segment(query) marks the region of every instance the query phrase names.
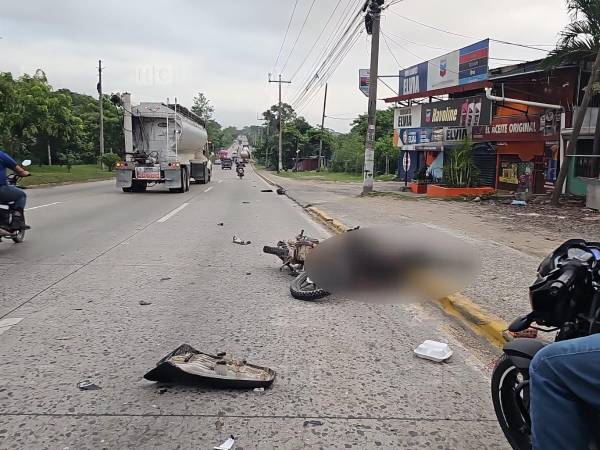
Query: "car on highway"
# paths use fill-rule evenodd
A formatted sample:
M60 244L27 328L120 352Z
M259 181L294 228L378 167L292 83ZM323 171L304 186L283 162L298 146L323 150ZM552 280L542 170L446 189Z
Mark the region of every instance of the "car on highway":
M232 168L233 163L232 159L228 158L221 160L221 169L223 170L227 169L231 170Z

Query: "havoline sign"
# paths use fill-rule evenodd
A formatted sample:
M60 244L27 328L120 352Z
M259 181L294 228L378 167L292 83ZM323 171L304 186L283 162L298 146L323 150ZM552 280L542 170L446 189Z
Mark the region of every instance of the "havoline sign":
M480 95L472 97L455 99L426 104L422 105L421 116L421 127L437 127L441 126L456 127L469 127L490 124L491 116L491 103L484 95Z

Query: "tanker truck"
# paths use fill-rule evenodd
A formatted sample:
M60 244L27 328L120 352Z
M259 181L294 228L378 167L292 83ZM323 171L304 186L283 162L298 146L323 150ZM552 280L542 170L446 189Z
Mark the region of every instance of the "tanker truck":
M123 94L122 99L124 114L125 160L116 164L116 186L126 192L144 192L148 186L163 184L172 192L188 192L191 181L203 185L211 180L212 164L208 157L209 153L207 134L203 121L196 115L179 104L147 102L132 107L130 94Z

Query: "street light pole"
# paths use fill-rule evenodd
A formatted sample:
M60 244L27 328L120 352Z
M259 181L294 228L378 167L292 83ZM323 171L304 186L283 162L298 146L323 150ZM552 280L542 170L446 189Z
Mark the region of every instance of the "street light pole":
M384 0L371 0L368 14L372 23L371 59L370 64L369 98L368 109L368 122L365 151L363 181L363 194L373 192L374 148L376 117L377 85L378 70L379 48L380 20L381 10Z
M282 123L283 125L282 112L282 83L290 84L292 81L283 81L280 73L278 79L279 80L271 80L269 77L269 82L279 83L279 96L278 111L279 119L278 117L279 127L279 136L278 159L278 166L277 173L283 170L282 155L282 148L283 128Z
M328 85L326 82L325 87L324 98L323 109L322 118L321 129L320 140L318 164L317 171L321 171L321 166L323 146L324 123L326 113L327 93Z
M102 77L102 63L100 59L98 62L98 75L99 79L97 87L98 92L99 96L99 109L100 117L99 144L100 154L101 160L104 153L104 128L103 105ZM101 164L104 166L104 163Z

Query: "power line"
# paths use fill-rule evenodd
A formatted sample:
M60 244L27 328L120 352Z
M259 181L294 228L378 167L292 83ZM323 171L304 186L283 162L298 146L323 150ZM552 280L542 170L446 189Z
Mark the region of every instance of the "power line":
M274 66L274 70L276 68L282 53L290 28L292 22L294 17L295 13L299 0L296 0L294 6L293 10L288 23L280 49Z
M332 19L342 0L338 0L336 5L330 15L325 25L315 40L312 46L307 54L294 73L290 78L293 80L299 71L300 71L304 64L310 56L319 41Z
M323 61L318 67L314 73L306 82L303 87L299 90L293 103L297 107L301 105L304 106L318 90L328 79L350 50L354 45L361 31L362 25L361 12L360 10L352 16L348 25L339 37L334 41L333 46L327 46L325 52L329 47L331 49Z
M398 60L395 55L392 51L389 45L386 35L385 35L382 30L381 33L384 39L384 42L388 51L393 58L397 64L401 69L404 69L404 65L403 67Z
M393 14L403 19L420 25L427 28L440 32L464 38L469 39L478 39L478 38L450 31L415 20L400 14L392 10L389 11ZM489 38L490 41L502 44L511 45L535 50L545 52L549 51L538 47L545 46L554 47L551 45L541 44L531 45L516 43L492 38Z
M313 0L309 9L307 13L304 21L294 43L290 52L283 66L281 71L283 72L287 66L288 63L295 49L300 37L301 36L309 17L312 10L317 0Z
M325 45L312 65L305 80L301 83L294 97L298 98L304 90L308 88L313 83L316 74L323 64L321 60L332 53L351 25L352 19L345 32L343 27L345 22L346 22L352 17L352 4L353 0L349 0L334 29L333 33L331 33L331 38ZM362 0L354 1L356 9Z

